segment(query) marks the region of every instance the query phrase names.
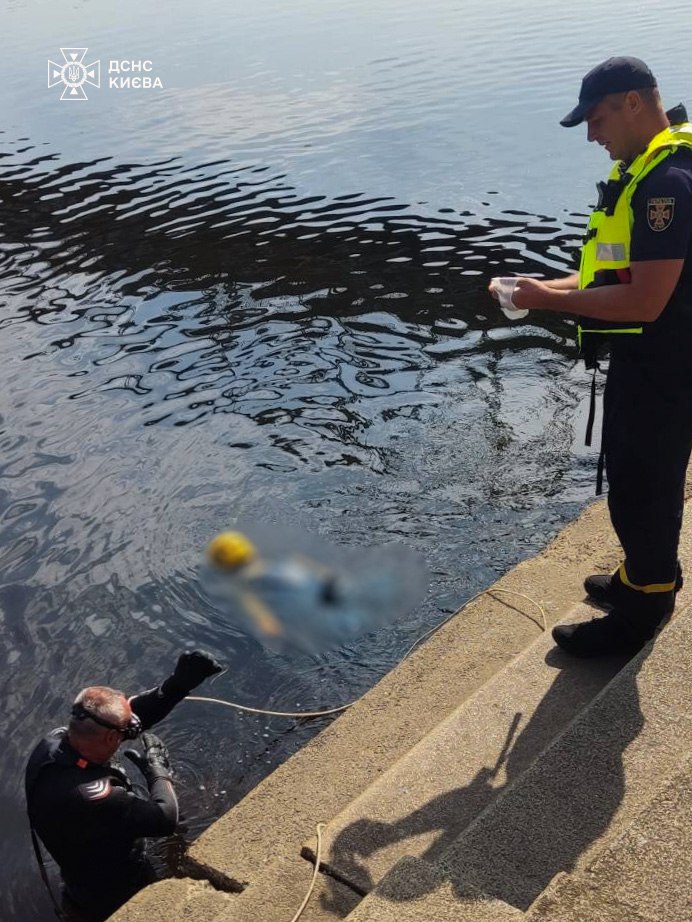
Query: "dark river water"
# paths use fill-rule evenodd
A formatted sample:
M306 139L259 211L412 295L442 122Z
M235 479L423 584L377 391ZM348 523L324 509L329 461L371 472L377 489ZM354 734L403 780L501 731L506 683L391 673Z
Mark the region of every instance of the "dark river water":
M0 763L2 921L31 922L52 918L30 851L22 791L23 765L36 738L66 718L67 705L80 687L99 681L135 692L164 678L181 649L202 645L230 666L211 693L272 709L314 709L352 701L392 667L414 639L518 561L537 552L593 496L595 458L583 445L589 379L575 360L570 321L541 317L510 325L485 293L491 275L571 271L595 182L610 168L604 152L586 144L584 129L563 130L557 122L575 103L582 73L609 54L639 54L658 75L667 105L692 100L689 5L671 0L647 5L486 0L381 0L154 3L38 2L0 3L0 588L4 753ZM427 558L432 584L426 602L388 627L319 657L272 655L222 618L199 589L198 570L207 539L239 520L275 523L338 547L404 542ZM187 703L165 724L189 838L197 834L320 728ZM64 85L47 87L46 68L67 47L88 48L84 62L101 61L101 87L84 84L87 100L60 100ZM150 61L157 88L110 87L109 60Z

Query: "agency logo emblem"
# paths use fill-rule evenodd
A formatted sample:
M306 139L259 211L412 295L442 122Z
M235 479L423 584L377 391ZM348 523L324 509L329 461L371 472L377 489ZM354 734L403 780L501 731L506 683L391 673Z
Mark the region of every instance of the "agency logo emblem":
M100 62L96 61L90 64L83 64L88 48L60 48L64 60L62 64L48 60L48 88L60 83L64 83L64 88L60 100L88 100L87 94L84 89L85 83L100 89Z
M647 215L649 227L653 230L659 232L668 228L672 222L674 213L675 198L661 198L648 198L647 207Z

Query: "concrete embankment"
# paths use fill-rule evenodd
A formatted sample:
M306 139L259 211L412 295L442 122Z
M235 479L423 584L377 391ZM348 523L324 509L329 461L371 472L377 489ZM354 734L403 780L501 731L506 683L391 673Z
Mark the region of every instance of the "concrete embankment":
M317 850L316 825L322 822L320 872L302 919L311 922L381 922L428 919L476 922L590 920L688 920L692 917L688 883L691 867L692 718L688 716L690 664L692 660L692 590L685 586L679 596L676 617L653 644L632 661L575 662L554 649L527 594L544 608L548 626L566 618L582 619L599 613L583 603L582 579L587 572L609 572L619 561L604 502L596 502L558 536L543 553L518 565L382 680L368 694L274 772L190 846L184 866L186 877L159 882L141 893L111 918L115 922L291 922L310 884ZM685 524L681 548L683 568L692 573L692 523Z

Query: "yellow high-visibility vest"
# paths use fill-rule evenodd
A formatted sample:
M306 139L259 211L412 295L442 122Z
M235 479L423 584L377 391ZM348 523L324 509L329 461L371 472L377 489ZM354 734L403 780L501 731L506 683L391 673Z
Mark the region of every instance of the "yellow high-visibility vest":
M581 252L579 275L579 289L612 282L612 272L629 268L631 235L633 223L632 198L639 183L664 159L684 147L692 152L692 123L685 122L664 129L653 138L645 150L627 166L621 161L615 164L606 182L599 184L599 200L590 217ZM590 334L641 334L644 327L635 323L616 323L580 318L577 330L578 344L582 349L584 338Z

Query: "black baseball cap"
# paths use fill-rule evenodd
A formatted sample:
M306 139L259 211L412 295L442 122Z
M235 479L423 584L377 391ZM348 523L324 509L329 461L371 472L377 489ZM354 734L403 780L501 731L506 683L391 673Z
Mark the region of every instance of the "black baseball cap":
M579 97L578 105L561 120L560 124L565 127L573 127L583 122L589 112L601 99L610 94L640 89L657 87L657 82L647 65L640 59L633 57L612 57L595 67L585 75L582 81Z

